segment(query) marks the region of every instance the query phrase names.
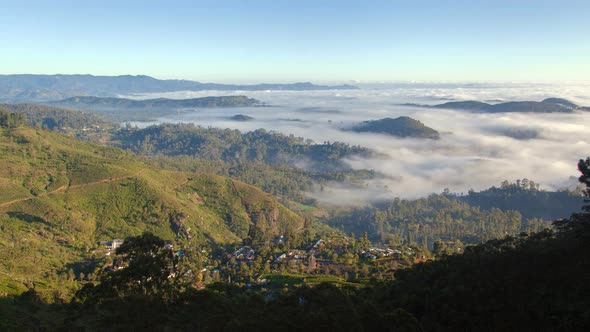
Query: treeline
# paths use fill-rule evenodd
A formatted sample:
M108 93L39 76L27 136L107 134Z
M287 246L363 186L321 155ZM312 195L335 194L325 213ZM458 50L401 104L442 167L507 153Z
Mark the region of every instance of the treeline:
M337 170L350 169L340 159L353 155L369 156L372 152L368 149L339 142L315 144L311 141L291 135L287 136L276 132L260 129L246 133L241 133L237 130L199 127L192 124L163 124L142 129L134 128L129 126L118 132L113 139L117 141L120 147L139 153L149 155L184 156L191 156L208 160L220 160L232 164L247 162L263 162L269 165L295 165L320 171L325 170Z
M20 114L26 121L31 126L69 134L78 138L86 140L95 141L106 138L110 132L116 130L118 126L94 114L89 112L59 108L45 105L33 104L0 104L0 107L16 114Z
M550 222L537 218L523 218L520 212L512 210L503 210L496 208L486 210L449 197L443 194L433 194L427 197L415 200L405 200L397 198L388 202L379 203L345 212L327 221L329 225L342 230L347 233L361 234L367 232L372 240L381 242L406 243L415 243L432 249L437 240L449 241L454 240L459 240L467 244L480 243L489 239L502 238L508 235L514 235L524 232L537 232L548 226Z
M9 128L15 128L20 127L26 125L26 116L25 118L22 114L16 113L11 113L1 108L0 109L0 127Z
M471 190L464 196L450 195L455 199L466 202L473 206L478 206L485 210L489 210L496 208L503 210L512 210L519 211L524 219L541 218L547 220L554 220L566 218L572 213L580 211L580 207L583 202L582 192L576 191L561 191L551 192L540 189L539 185L533 181L526 179L519 179L514 182L503 181L500 187L493 187L478 192Z

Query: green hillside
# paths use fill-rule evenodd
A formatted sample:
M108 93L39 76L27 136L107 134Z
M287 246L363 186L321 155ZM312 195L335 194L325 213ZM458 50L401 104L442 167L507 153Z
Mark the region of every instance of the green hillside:
M356 132L363 132L380 133L400 137L424 138L431 139L439 139L440 135L439 132L425 125L421 122L412 118L406 116L402 116L394 119L387 118L371 121L365 121L353 127L352 130Z
M43 285L59 282L68 271L76 276L92 272L91 260L105 258L98 242L140 234L147 230L169 241L192 246L203 245L220 245L238 242L247 235L252 224L269 237L288 231L296 231L302 228L303 220L255 187L225 178L209 175L159 170L151 168L136 160L133 154L115 148L89 144L56 133L27 127L14 128L0 128L0 266L0 294L18 293L32 286L42 290L43 286L37 281L44 280ZM60 285L59 289L67 289L67 285Z

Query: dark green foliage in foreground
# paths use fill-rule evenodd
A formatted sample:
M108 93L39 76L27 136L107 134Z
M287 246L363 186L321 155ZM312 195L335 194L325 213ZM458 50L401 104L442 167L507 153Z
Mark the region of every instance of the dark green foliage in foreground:
M190 289L179 293L177 297L163 297L156 291L108 299L104 302L84 301L65 306L44 307L30 291L14 301L23 317L31 316L21 323L5 322L5 327L26 328L33 322L39 326L49 326L70 329L88 328L102 330L145 329L157 330L258 331L466 331L587 331L590 324L590 206L586 205L583 213L575 214L569 219L556 223L554 230L547 230L534 234L488 241L483 244L467 248L462 255L444 256L438 260L418 264L410 269L396 271L396 280L387 282L373 282L363 288L352 288L323 284L311 288L304 286L286 291L258 292L230 285L214 284L202 292ZM586 193L590 195L590 158L579 162L580 180L588 186ZM51 311L53 316L40 316Z
M65 306L46 307L38 301L26 302L26 294L15 300L24 317L29 314L33 317L11 326L27 327L29 322L36 321L37 326L52 326L66 329L87 328L102 330L142 329L159 330L188 330L299 331L303 330L376 331L584 331L590 324L589 280L590 276L590 232L588 215L578 215L558 227L555 233L549 230L532 235L495 240L467 249L464 254L447 256L435 261L419 264L410 269L396 272L397 280L389 282L374 282L363 288L352 288L323 284L311 288L304 286L287 291L259 292L224 284L214 284L201 291L188 289L174 297L162 297L159 292L106 298L101 301L84 301ZM52 316L39 316L50 311ZM56 321L50 321L60 317L69 317Z
M169 276L179 274L178 259L170 249L166 249L164 240L149 233L135 237L128 237L122 245L116 251L117 256L111 265L102 271L99 285L95 287L91 284L87 284L77 295L87 301L98 301L111 298L119 298L129 296L159 296L165 298L176 289L171 281L176 279L169 278Z

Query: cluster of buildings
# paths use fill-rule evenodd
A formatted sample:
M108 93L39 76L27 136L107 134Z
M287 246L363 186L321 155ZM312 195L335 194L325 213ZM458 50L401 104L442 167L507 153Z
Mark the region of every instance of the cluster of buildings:
M374 260L378 258L393 257L402 253L403 252L397 249L385 248L380 248L372 247L361 251L361 256L365 258L370 260ZM407 248L408 252L408 254L411 254L411 248Z
M273 259L273 263L287 263L292 260L308 260L312 256L316 255L320 251L320 246L324 243L324 239L318 239L309 250L292 249L282 253ZM250 261L256 258L257 254L257 249L249 246L243 246L234 252L234 253L227 256L228 259L234 258L239 261ZM286 239L282 236L279 236L274 239L275 244L284 244Z

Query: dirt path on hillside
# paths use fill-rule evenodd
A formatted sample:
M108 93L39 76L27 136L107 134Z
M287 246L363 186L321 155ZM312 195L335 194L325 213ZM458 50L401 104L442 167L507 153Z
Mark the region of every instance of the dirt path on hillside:
M43 193L39 195L35 196L16 199L6 202L0 204L0 208L6 207L11 205L17 203L34 199L46 196L71 189L89 186L106 183L124 180L133 178L133 176L124 176L122 177L110 178L106 178L91 182L80 184L68 186L62 186L49 192Z

